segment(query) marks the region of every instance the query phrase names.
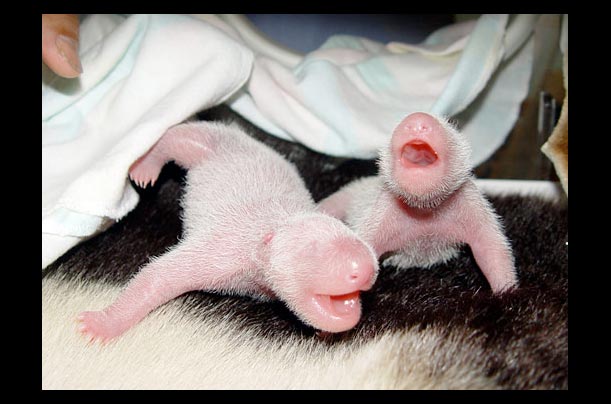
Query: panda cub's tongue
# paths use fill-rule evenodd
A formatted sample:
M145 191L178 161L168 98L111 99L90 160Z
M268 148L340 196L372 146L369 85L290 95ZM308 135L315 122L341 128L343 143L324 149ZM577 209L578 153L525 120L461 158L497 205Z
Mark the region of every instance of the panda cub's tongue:
M343 295L334 296L330 296L332 306L338 314L343 315L352 312L357 306L359 302L359 290L351 293Z
M402 159L413 164L421 166L425 166L429 165L433 163L438 159L437 154L433 148L427 143L419 140L415 140L407 143L403 148L402 153Z

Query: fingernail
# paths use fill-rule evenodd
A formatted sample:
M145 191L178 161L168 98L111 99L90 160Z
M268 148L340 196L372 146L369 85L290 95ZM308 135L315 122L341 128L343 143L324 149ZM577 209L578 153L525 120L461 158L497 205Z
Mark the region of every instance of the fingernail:
M73 69L79 73L82 73L82 67L78 53L78 42L74 39L63 35L59 35L56 40L56 45L58 49L60 54L70 65Z

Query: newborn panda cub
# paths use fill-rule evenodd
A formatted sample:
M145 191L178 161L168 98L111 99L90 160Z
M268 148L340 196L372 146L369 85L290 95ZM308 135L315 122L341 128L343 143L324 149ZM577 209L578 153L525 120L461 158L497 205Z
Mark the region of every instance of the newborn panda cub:
M467 139L445 120L423 113L415 113L406 117L394 130L389 146L381 150L378 161L379 175L356 180L318 203L320 210L343 220L370 244L379 258L386 253L391 253L385 262L401 268L416 267L429 267L436 263L446 261L455 256L459 245L465 243L469 245L479 267L487 279L493 292L498 293L517 285L517 279L512 251L499 220L492 207L476 187L469 163L470 159L470 149Z
M188 291L199 290L246 295L266 299L281 299L304 322L322 331L339 332L355 327L361 316L360 292L371 288L378 274L378 261L373 251L358 235L339 220L316 210L316 205L295 167L272 149L250 137L237 126L217 123L199 122L183 124L170 128L151 149L130 167L129 176L141 187L154 184L163 166L171 160L188 170L183 200L183 235L179 243L166 253L153 259L136 274L112 305L100 311L87 311L79 315L80 331L92 339L109 340L120 335L140 321L155 308Z

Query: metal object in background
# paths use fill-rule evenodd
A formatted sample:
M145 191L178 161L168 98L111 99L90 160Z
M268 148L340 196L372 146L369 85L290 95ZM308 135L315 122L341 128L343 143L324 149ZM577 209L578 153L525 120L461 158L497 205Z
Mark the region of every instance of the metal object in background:
M559 117L562 105L557 102L548 92L542 91L539 94L539 102L537 128L537 148L540 149L542 145L546 142L555 127ZM539 165L541 172L542 178L546 178L551 180L556 177L551 161L542 153L539 154Z

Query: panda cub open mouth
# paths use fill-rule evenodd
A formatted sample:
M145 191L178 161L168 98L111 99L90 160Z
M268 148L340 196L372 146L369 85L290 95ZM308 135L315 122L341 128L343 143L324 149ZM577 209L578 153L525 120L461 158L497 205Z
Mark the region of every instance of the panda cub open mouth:
M353 314L356 310L360 311L360 291L359 290L341 295L316 295L315 299L320 306L328 312L338 317L343 317L347 315Z

